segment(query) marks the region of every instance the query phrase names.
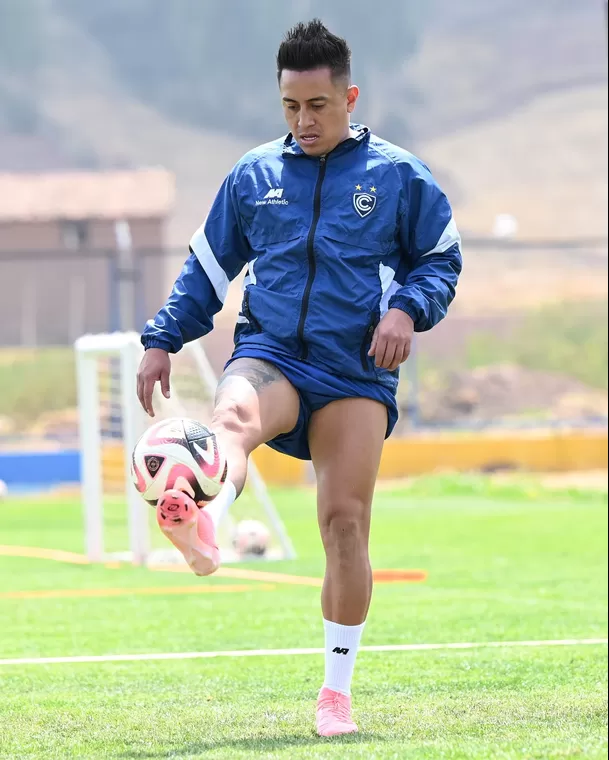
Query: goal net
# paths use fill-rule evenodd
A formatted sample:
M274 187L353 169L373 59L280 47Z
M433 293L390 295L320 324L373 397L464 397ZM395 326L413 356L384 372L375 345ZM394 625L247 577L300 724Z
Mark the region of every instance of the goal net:
M211 419L217 380L200 341L189 343L172 358L171 399L165 399L156 385L153 401L156 416L153 421L145 415L137 400L135 378L143 352L137 333L113 333L98 335L87 335L78 339L75 345L79 400L82 496L84 513L86 554L92 562L125 561L146 565L185 564L182 557L158 529L155 512L137 493L130 476L130 456L137 440L149 425L170 417L186 417L205 422ZM290 559L296 556L291 541L269 495L265 483L254 463L250 458L247 483L243 493L222 519L217 532L222 561L226 563L257 559ZM232 544L235 530L240 521L257 520L266 526L270 539L266 552L260 558L238 553Z

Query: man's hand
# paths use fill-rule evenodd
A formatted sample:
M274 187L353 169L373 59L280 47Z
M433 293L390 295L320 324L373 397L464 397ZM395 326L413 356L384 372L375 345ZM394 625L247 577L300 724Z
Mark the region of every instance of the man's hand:
M368 355L376 357L376 366L394 371L407 359L410 353L414 330L414 323L411 317L400 309L394 308L388 310L377 326L373 336L370 350Z
M156 382L160 380L162 392L166 399L170 397L170 384L171 362L167 351L157 348L151 348L146 351L139 368L137 376L137 394L142 407L151 418L155 416L152 401L152 396Z

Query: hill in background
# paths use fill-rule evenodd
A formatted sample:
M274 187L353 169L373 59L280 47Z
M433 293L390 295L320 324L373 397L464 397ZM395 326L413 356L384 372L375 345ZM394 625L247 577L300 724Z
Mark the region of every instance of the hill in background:
M70 0L0 0L4 47L0 57L0 171L90 167L165 166L177 175L177 204L169 227L169 240L178 252L168 274L171 279L183 258L187 240L203 218L224 175L246 149L283 131L273 72L275 47L288 23L320 13L335 29L348 33L354 52L355 78L364 88L358 119L416 152L429 164L450 195L460 227L466 235L490 236L497 213L515 214L523 239L607 238L607 100L605 24L601 0L537 0L428 0L386 0L376 14L346 13L344 0L300 0L279 11L270 0L254 5L244 0L226 0L222 5L148 0L128 4L114 0L97 5ZM517 309L560 299L606 298L606 245L574 252L470 250L454 311L465 315ZM231 325L239 296L236 288L222 320Z

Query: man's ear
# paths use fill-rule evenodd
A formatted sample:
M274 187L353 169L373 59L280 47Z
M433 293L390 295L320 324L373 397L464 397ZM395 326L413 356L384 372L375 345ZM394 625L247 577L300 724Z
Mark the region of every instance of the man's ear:
M359 96L359 88L355 85L351 85L347 91L347 107L348 113L352 113L355 109L356 103Z

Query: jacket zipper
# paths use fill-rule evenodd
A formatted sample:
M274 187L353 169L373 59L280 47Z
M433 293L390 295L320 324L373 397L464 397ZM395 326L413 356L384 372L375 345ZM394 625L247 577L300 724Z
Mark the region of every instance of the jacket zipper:
M304 292L299 322L297 332L297 336L302 348L300 356L301 360L306 360L308 355L308 347L305 342L304 337L304 333L305 323L309 305L311 291L316 272L316 263L314 245L315 232L318 224L321 212L321 192L326 170L326 156L320 158L320 168L314 196L314 210L312 223L309 232L307 242L307 248L309 268L309 272L307 281Z
M249 289L246 289L244 296L243 312L245 317L249 320L251 326L258 332L262 332L262 329L259 323L253 315L252 315L250 307L250 293Z

